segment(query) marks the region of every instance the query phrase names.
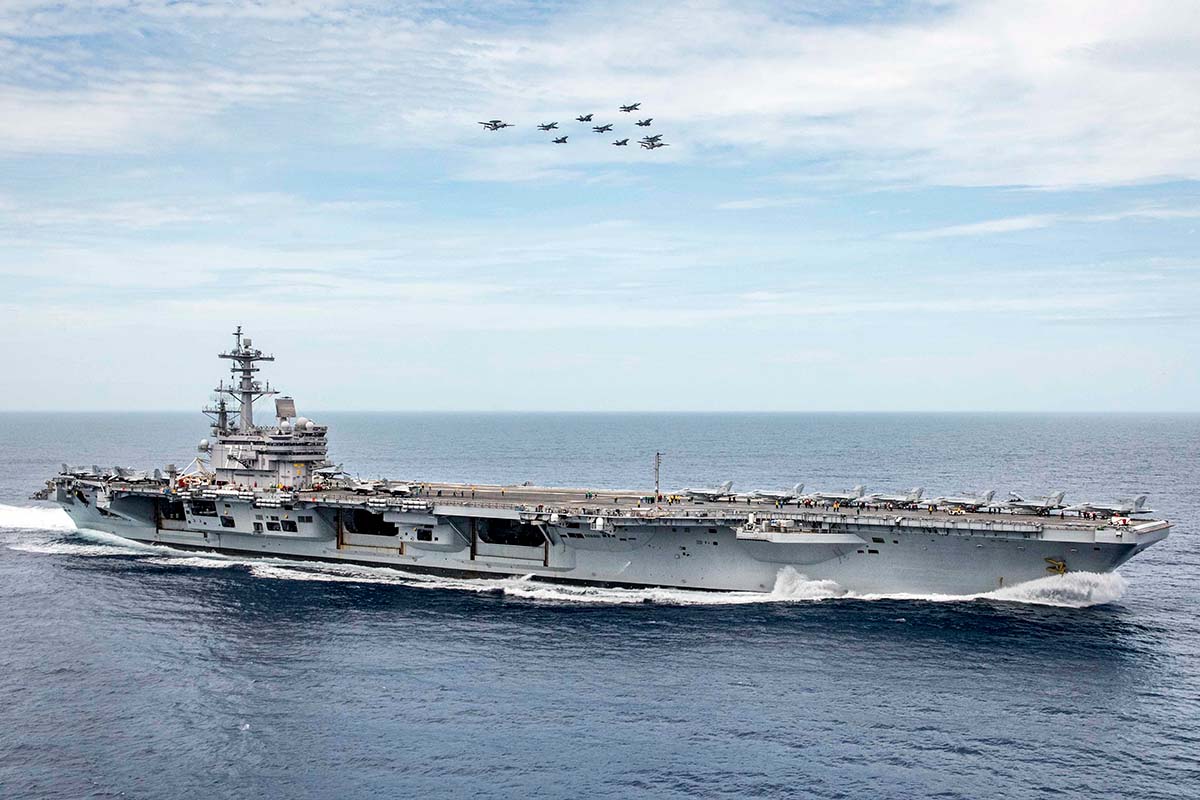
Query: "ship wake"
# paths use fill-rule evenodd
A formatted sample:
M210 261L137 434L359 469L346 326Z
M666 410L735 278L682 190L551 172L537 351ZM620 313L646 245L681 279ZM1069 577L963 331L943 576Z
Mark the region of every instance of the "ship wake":
M831 580L811 579L788 565L780 569L771 592L725 592L669 588L617 588L549 583L530 575L507 578L450 578L412 573L401 568L322 563L272 558L243 558L213 553L200 554L138 543L110 533L75 529L69 517L60 508L20 507L0 504L0 529L51 534L6 542L8 549L26 553L82 557L101 556L139 557L143 564L176 568L224 568L239 566L260 579L342 583L379 584L489 594L542 603L623 605L644 604L679 605L730 605L819 602L833 600L863 601L900 600L931 602L990 601L1078 608L1117 602L1128 587L1121 575L1080 572L1051 576L984 593L968 595L892 593L878 594L857 594Z

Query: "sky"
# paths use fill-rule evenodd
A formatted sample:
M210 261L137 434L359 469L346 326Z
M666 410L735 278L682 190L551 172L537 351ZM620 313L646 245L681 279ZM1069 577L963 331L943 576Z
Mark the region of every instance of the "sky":
M265 373L305 409L466 410L1200 411L1200 4L1169 1L948 2L408 2L139 0L0 1L0 376L0 409L198 409L224 371L216 357L237 324L278 359ZM650 151L609 142L659 132L670 146ZM573 117L591 112L616 130L598 135ZM557 146L535 124L552 120L570 139ZM496 117L516 126L490 133L476 123Z

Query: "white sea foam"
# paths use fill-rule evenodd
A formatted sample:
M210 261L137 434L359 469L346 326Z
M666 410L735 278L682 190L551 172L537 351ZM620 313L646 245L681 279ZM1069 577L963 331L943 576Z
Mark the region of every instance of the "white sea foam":
M60 508L55 508L40 506L15 506L0 504L0 528L8 529L62 531L73 530L75 526L68 515Z
M110 533L81 529L76 531L70 518L60 508L22 507L0 504L0 528L53 532L73 531L74 537L21 541L8 544L9 549L30 553L85 557L155 554L143 561L148 564L202 568L246 567L251 574L265 579L346 583L381 584L499 594L538 602L624 605L647 603L671 605L726 605L809 602L839 599L866 601L907 600L930 602L956 602L987 600L1078 608L1114 602L1123 595L1128 583L1119 575L1079 572L1050 576L984 593L969 595L894 593L860 594L849 591L833 580L811 579L787 565L779 570L771 592L725 592L664 588L613 588L548 583L534 580L532 575L496 579L484 578L457 579L407 572L403 568L318 563L285 559L248 559L209 553L201 555L136 542Z
M1122 597L1128 585L1126 580L1117 573L1076 572L1049 576L984 594L979 597L998 600L1078 608L1115 602Z

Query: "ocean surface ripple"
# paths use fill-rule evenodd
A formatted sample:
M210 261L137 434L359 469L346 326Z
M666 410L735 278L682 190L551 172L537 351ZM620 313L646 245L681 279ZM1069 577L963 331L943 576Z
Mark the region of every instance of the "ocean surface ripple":
M665 449L672 485L732 478L742 487L791 485L959 488L1069 489L1079 499L1150 491L1153 506L1177 524L1172 536L1113 575L1067 574L970 598L859 596L784 569L771 595L561 587L523 578L460 582L392 569L231 558L146 546L101 533L74 530L62 511L24 499L63 461L151 466L181 458L205 429L192 415L2 415L0 421L0 698L0 797L687 797L1192 797L1200 779L1200 626L1194 614L1199 559L1188 543L1200 516L1194 505L1200 417L1157 415L318 415L333 426L334 457L365 475L621 486L649 471L648 454Z

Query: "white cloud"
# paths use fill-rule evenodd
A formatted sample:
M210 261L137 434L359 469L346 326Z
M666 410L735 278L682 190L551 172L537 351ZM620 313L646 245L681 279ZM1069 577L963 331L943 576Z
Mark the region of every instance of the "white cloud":
M512 117L526 127L543 118L568 119L579 110L611 110L618 102L638 99L675 146L652 155L659 161L709 160L727 153L767 162L788 156L835 159L848 177L961 185L999 184L1059 187L1200 178L1200 80L1200 15L1194 5L1174 2L981 2L928 6L906 16L826 24L809 15L782 17L767 6L702 2L571 8L504 19L505 6L489 10L490 19L450 4L439 17L416 5L394 12L337 2L68 4L21 0L0 13L0 28L21 38L0 51L0 74L41 76L0 89L0 150L12 153L123 151L235 139L244 131L228 127L228 115L305 113L305 124L293 133L322 140L452 151L459 174L474 179L577 178L580 169L646 154L572 146L569 158L535 143L526 129L502 132L509 144L524 136L529 145L497 150L473 125L478 115ZM122 43L99 58L88 52L91 31ZM32 37L83 33L80 46L40 44ZM152 32L153 46L135 40L142 29Z
M1174 220L1181 219L1200 219L1200 208L1155 208L1132 209L1109 213L1089 214L1068 214L1064 213L1029 215L992 219L979 222L897 233L894 238L910 240L924 240L997 234L1045 228L1055 225L1071 223L1078 224L1113 222L1130 219Z

